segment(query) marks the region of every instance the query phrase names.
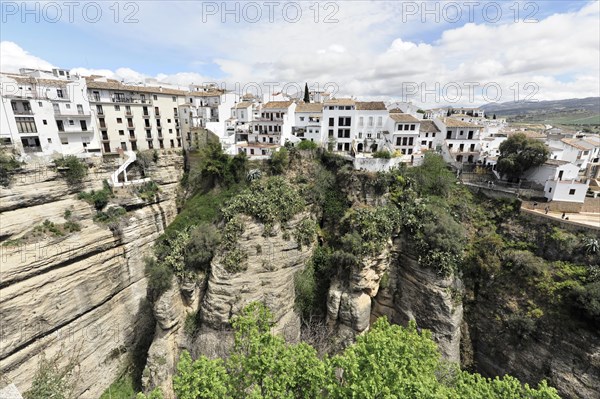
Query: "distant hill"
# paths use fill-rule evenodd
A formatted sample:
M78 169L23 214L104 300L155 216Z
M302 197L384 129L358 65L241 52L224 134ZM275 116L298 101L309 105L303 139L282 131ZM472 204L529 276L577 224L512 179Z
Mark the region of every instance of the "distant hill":
M481 107L486 113L508 118L509 120L521 122L541 122L554 125L596 126L600 125L600 97L589 97L580 99L570 99L551 101L539 101L535 102L531 101L516 102L494 103L487 104Z

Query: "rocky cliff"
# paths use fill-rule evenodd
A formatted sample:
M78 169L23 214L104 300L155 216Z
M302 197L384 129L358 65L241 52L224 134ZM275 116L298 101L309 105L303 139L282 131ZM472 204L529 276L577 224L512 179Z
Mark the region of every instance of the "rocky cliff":
M162 151L159 158L149 169L149 176L157 183L160 190L156 198L150 201L142 201L130 188L117 191L115 200L127 210L112 230L103 224L94 222L95 209L88 203L78 199L78 192L102 189L102 183L116 168L120 161L92 160L87 176L80 187L70 187L52 165L41 163L28 165L15 177L12 187L0 189L0 235L2 239L0 277L0 317L2 321L0 347L0 373L24 392L29 388L41 353L49 355L62 351L66 358L75 356L79 364L76 397L96 399L119 375L134 341L146 295L143 256L149 252L153 242L176 215L176 190L183 171L183 156ZM79 228L63 229L69 221Z
M146 389L150 390L158 386L162 388L166 398L173 398L171 379L182 349L190 350L194 358L202 354L211 357L226 355L232 342L230 319L251 302L260 301L270 308L276 322L273 333L282 334L288 341L297 341L300 336L300 320L294 309L295 298L294 275L304 269L306 262L312 254L312 246L299 247L297 242L277 224L269 237L263 237L264 226L249 217L242 216L243 231L238 239L239 246L248 256L243 266L244 271L230 272L225 268L223 254L218 253L211 263L211 270L207 279L202 275L194 282L186 284L174 284L172 289L163 294L155 303L154 310L157 320L155 337L148 355L148 361L143 380ZM287 223L286 230L291 231L309 214L300 214ZM187 317L195 317L199 324L193 335L185 326Z

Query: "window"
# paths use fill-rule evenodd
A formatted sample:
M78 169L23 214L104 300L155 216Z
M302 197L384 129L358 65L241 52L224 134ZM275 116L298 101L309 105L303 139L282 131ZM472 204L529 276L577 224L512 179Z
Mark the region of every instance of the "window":
M67 145L69 144L68 137L63 137L61 136L60 138L62 146L63 145Z
M60 98L64 98L64 95L62 89L57 89L57 97Z
M66 106L66 109L71 109L71 105L69 104L64 105Z
M75 122L74 124L74 120L70 120L68 121L70 126L74 126Z
M99 115L103 115L103 110L102 105L98 105L96 106L97 114Z
M171 123L171 119L167 119L167 123Z
M52 143L52 139L50 138L47 139L48 143Z
M397 130L399 131L403 130L403 126L400 124L397 125Z
M404 126L404 130L407 131L408 131L410 127L411 126L407 124L405 125Z
M550 187L548 191L550 194L552 191L552 187Z
M120 111L120 105L115 105L114 107L115 111Z
M116 118L116 122L118 123L122 123L122 121L123 123L122 118Z
M44 107L43 106L42 102L38 102L38 106L40 107Z
M570 189L569 194L570 195L575 195L576 191L576 189Z
M42 122L43 122L43 125L47 125L47 120L44 119Z
M416 126L415 124L411 124L410 126L410 130L413 131L415 130Z
M368 120L368 127L373 127L373 117L369 117Z
M328 137L333 137L334 135L334 131L333 129L329 129L328 133Z
M303 117L299 117L299 118L300 121L304 121L305 118Z
M329 118L329 126L334 126L334 118Z
M173 96L172 99L173 102L176 102L176 96Z
M173 132L172 129L168 129L169 133L172 133Z
M460 135L462 136L464 133L465 132L461 130L459 134Z
M124 130L118 130L119 135L124 135L124 133L125 135Z
M78 114L82 114L84 113L83 108L84 107L80 104L77 104L77 108Z
M351 126L351 117L339 117L338 120L338 126ZM331 124L330 126L332 126Z
M358 126L361 127L363 126L364 122L363 120L365 119L363 117L359 117L359 121Z
M382 126L383 118L384 117L379 116L377 122L377 126L380 127Z
M361 139L362 139L362 137L363 133L361 132L358 133L358 138Z
M153 95L153 99L155 100L159 99L157 97L157 95ZM190 102L193 102L191 100L193 99L190 99Z
M93 95L94 101L100 101L100 95L98 91L93 91Z

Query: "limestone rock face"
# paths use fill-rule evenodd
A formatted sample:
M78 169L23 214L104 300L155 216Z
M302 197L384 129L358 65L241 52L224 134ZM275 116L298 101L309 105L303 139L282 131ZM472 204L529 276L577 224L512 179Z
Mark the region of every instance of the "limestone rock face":
M491 376L509 374L531 385L537 385L541 379L546 379L551 386L555 387L562 398L600 398L600 337L596 331L583 329L576 326L570 326L563 323L536 329L530 338L522 339L506 331L505 325L494 316L498 309L504 306L497 297L479 295L475 305L469 307L466 313L469 326L471 342L474 349L474 365L477 371L487 376ZM503 331L502 335L497 333Z
M380 254L362 259L361 265L352 269L346 281L339 278L333 280L328 294L327 313L328 324L334 330L340 344L344 346L352 342L357 335L368 330L371 320L372 300L378 293L382 278L390 267L391 257L391 241Z
M392 319L395 323L406 325L410 319L416 321L418 327L430 330L433 338L437 343L443 357L447 360L458 363L460 362L460 350L461 326L463 319L463 307L460 298L460 282L453 277L444 278L438 275L436 271L420 267L414 257L406 253L401 252L398 259L398 265L396 277L396 287L397 291L394 301Z
M297 340L300 334L300 325L299 318L294 312L295 293L294 288L294 274L304 269L306 262L312 254L312 247L303 246L301 250L293 238L286 239L280 226L275 226L272 237L262 237L264 226L246 217L244 219L245 228L238 242L242 250L247 253L246 270L238 273L231 273L225 269L222 257L216 256L212 263L207 291L200 308L203 328L220 330L229 326L230 318L251 302L261 301L272 310L276 322L275 333L284 333L286 339ZM288 223L288 231L292 232L298 223L309 215L303 214L297 216Z
M270 308L276 321L274 333L281 334L289 341L297 341L300 335L300 320L294 309L295 298L294 275L303 269L313 250L312 246L299 247L293 237L288 239L279 225L275 225L272 236L263 237L264 226L248 217L241 217L245 228L238 240L239 246L248 256L240 272L231 272L225 269L222 255L216 255L211 264L211 271L205 282L200 277L197 284L184 283L176 284L155 303L155 312L158 323L154 340L151 347L144 376L144 388L149 391L158 386L162 388L166 398L174 398L171 379L182 349L189 350L194 358L203 354L212 358L226 355L233 342L230 324L231 317L239 313L245 306L254 301L261 301ZM192 337L182 327L188 314L199 312L201 327ZM287 224L288 233L292 232L298 223L310 215L301 213ZM187 304L186 298L196 298Z
M67 357L75 354L80 364L79 377L75 393L78 398L96 398L119 376L141 320L139 315L146 299L143 257L149 254L154 241L176 214L175 191L182 174L183 157L176 154L161 153L158 163L152 167L150 174L161 190L153 203L139 203L123 216L119 230L114 232L106 226L92 222L95 209L86 202L77 199L77 192L102 189L102 181L110 176L119 163L94 161L82 186L76 189L67 186L63 178L47 164L26 165L21 173L15 176L13 186L0 189L0 263L0 313L2 337L0 341L0 372L23 392L29 389L41 351L50 356L62 350ZM47 220L59 225L64 224L67 209L71 214L70 219L81 225L81 230L56 237L51 234L34 236L32 229ZM130 197L129 188L117 193L119 197Z

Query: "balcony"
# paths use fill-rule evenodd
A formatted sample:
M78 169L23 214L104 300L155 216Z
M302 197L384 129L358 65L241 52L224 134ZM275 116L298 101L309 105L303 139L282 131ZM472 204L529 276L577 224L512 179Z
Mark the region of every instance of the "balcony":
M40 146L28 146L30 147L25 147L23 148L25 153L31 153L42 152L42 150Z
M94 134L94 130L92 127L88 127L85 130L80 127L76 127L72 126L71 127L61 130L59 128L58 132L61 134L82 134L82 133L86 134L90 133Z
M15 116L29 115L33 115L33 111L31 110L14 110L13 108L13 112Z
M82 117L86 118L91 116L91 114L89 111L87 114L83 111L65 110L56 110L55 108L54 113L55 116L74 117ZM99 113L99 115L103 115L103 111L102 113Z
M135 104L151 104L151 100L146 99L142 99L134 97L128 96L120 97L122 96L116 97L118 96L111 96L110 98L110 102L116 103Z

